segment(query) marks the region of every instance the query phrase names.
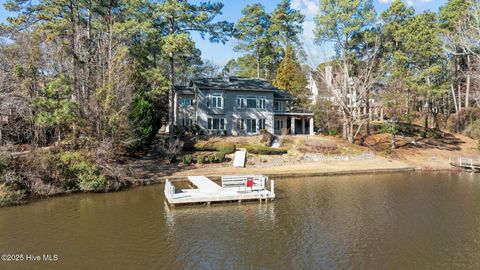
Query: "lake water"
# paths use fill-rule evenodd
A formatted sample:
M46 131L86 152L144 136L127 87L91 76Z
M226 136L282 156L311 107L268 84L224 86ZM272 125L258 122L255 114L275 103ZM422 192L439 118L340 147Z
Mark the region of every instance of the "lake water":
M202 269L439 269L480 269L480 175L439 173L397 174L338 176L316 178L279 180L275 182L277 198L274 202L237 203L188 206L170 209L164 205L163 185L136 188L125 192L105 194L85 194L48 199L22 206L0 209L0 254L58 255L58 260L47 262L0 262L0 269Z

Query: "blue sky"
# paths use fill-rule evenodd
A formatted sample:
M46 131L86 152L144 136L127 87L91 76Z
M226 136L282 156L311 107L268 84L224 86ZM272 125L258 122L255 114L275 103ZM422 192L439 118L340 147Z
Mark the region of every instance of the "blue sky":
M315 65L331 56L333 50L328 46L320 46L313 44L313 33L314 25L313 18L317 11L318 7L318 0L291 0L293 7L301 11L306 17L304 24L304 31L302 38L308 56L308 64ZM235 40L231 40L225 44L217 44L211 43L206 40L202 40L199 35L194 34L193 37L196 42L197 46L202 52L202 58L210 60L219 65L224 65L229 59L238 57L242 53L234 52ZM222 15L217 19L235 22L242 16L241 11L246 5L259 2L265 6L267 12L271 12L281 0L211 0L212 2L219 1L225 4ZM440 6L445 4L448 0L403 0L409 5L413 6L417 12L422 12L426 10L437 11ZM379 13L386 9L390 4L392 0L373 0L377 11ZM5 18L11 15L6 12L3 6L4 0L0 0L0 22L5 22ZM193 2L203 2L207 0L193 0Z

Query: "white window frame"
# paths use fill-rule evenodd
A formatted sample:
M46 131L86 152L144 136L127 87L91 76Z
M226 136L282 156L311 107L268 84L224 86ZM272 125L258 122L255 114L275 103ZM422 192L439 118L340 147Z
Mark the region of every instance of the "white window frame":
M284 111L284 102L282 101L274 101L274 111ZM275 105L278 104L278 106Z
M183 118L181 119L180 120L180 124L182 127L186 127L194 125L193 124L193 119L189 118Z
M214 118L212 117L207 119L207 129L210 130L222 130L222 131L226 130L225 119L226 118ZM215 128L215 122L218 121L218 128Z
M246 119L246 132L249 133L254 134L258 132L257 123L258 122L257 119L253 119L249 118L251 119ZM249 129L250 127L250 131Z
M267 108L266 107L266 96L259 96L258 99L258 108L263 109Z
M189 97L181 97L180 100L180 106L183 107L188 107L193 105L193 99ZM188 100L188 102L184 102L186 101Z
M266 119L258 119L258 130L266 129Z
M222 94L220 93L212 93L214 94L210 94L208 100L208 107L211 108L223 108L224 103L224 99ZM220 107L219 105L220 103Z
M246 98L246 108L251 109L256 109L258 106L257 102L258 102L257 96L251 95L247 95ZM249 100L254 100L255 107L249 107Z
M241 95L237 95L236 98L236 107L240 109L242 109L246 107L245 100L246 102L245 96Z
M281 130L283 129L283 125L284 121L280 119L274 120L275 123L274 124L274 129L277 130Z
M236 124L237 130L241 131L245 130L245 119L238 118L236 122Z

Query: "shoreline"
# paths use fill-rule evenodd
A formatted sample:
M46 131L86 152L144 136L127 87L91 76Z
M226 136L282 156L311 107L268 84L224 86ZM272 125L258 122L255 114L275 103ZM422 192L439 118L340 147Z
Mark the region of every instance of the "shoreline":
M290 174L282 173L266 173L264 174L271 178L275 177L275 180L280 180L288 178L320 177L334 176L353 175L376 174L408 173L425 172L429 172L436 173L441 172L448 173L446 172L460 173L464 171L456 169L431 169L417 168L409 166L411 167L391 168L359 169L349 170L324 171L320 172L288 173ZM166 179L167 179L173 182L185 182L187 176L191 176L196 174L190 174L188 175L177 175L156 177L148 179L138 180L126 180L130 183L128 186L122 189L102 192L73 192L59 193L51 196L32 198L28 199L24 203L4 206L0 208L24 206L28 204L59 197L69 196L81 194L103 194L121 192L127 192L138 187L164 184ZM221 175L215 174L205 175L205 176L215 181L220 180ZM249 169L247 168L236 168L239 169Z
M373 169L367 169L345 170L338 171L318 172L307 172L284 174L286 173L265 173L265 175L271 178L277 178L281 180L287 178L321 177L332 176L353 175L376 174L406 173L425 172L429 172L436 173L441 172L460 173L464 171L456 169L426 169L411 167L405 167L403 168L395 168ZM166 178L172 182L184 182L188 176L195 175L193 174L189 175L177 175L157 177L142 180L132 181L132 188L142 186L156 185L165 183ZM214 180L219 180L222 175L216 174L209 174L205 175L201 175Z

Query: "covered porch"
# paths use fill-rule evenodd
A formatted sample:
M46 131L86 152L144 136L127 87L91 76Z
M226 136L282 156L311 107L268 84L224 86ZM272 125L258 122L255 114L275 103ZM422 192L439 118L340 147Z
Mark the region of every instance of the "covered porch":
M281 113L274 113L274 134L281 135L283 129L287 129L289 134L294 135L301 134L314 135L314 114L309 112L285 112Z

